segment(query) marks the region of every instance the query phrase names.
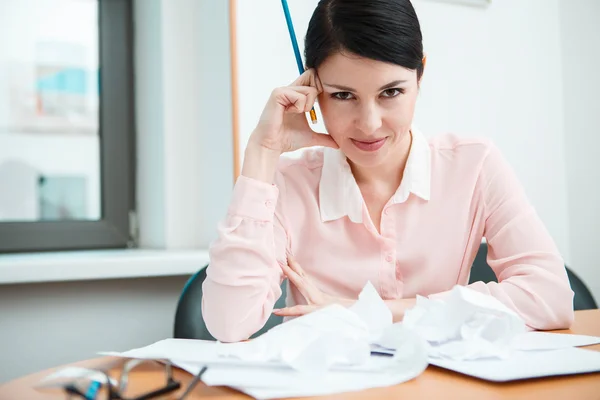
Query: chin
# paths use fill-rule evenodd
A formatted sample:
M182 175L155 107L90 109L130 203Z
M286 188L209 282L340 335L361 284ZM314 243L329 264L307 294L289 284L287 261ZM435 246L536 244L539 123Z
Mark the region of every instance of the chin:
M353 148L348 149L348 151L343 151L346 156L351 163L358 166L366 168L372 168L381 165L384 161L388 153L386 147L384 147L375 152L369 153L362 152Z

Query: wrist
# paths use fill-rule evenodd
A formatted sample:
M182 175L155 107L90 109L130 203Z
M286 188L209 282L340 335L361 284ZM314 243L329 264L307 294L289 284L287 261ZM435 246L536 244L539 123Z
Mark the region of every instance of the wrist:
M241 175L271 184L273 183L275 173L281 152L256 144L250 141L247 146L244 155L244 161L242 167Z
M390 310L392 314L393 320L394 323L402 321L405 313L408 309L413 308L416 304L416 298L409 298L405 299L400 299L384 300L384 302Z
M356 301L356 300L349 299L340 297L332 296L327 295L323 301L323 304L328 304L326 305L333 304L337 304L341 305L345 307L349 307L353 305Z
M336 301L339 304L345 307L350 307L357 301L353 300L344 298L337 298Z

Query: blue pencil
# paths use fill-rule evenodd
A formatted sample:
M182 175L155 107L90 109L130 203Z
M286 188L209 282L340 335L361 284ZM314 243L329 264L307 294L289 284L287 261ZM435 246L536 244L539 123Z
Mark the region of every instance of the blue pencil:
M282 5L285 16L288 29L297 64L300 76L305 72L298 44L292 21L287 0L281 0ZM317 121L316 113L313 107L310 111L310 115L312 123L316 123Z

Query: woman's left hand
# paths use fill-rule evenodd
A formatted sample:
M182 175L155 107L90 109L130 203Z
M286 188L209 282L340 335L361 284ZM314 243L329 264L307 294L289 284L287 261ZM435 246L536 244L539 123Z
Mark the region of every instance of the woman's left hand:
M348 306L352 304L351 300L338 298L326 294L316 286L313 280L305 273L300 265L292 257L288 257L288 265L283 265L282 268L289 281L297 288L307 301L308 305L299 305L278 309L274 309L273 313L279 316L300 316L314 311L325 306L336 303Z

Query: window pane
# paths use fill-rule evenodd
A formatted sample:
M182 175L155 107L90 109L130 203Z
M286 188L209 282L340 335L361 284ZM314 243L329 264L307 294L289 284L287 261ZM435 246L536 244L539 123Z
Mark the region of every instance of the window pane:
M15 1L0 1L0 221L91 220L101 219L101 196L98 77L99 73L98 0L19 0Z

